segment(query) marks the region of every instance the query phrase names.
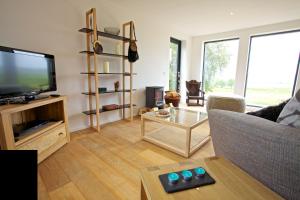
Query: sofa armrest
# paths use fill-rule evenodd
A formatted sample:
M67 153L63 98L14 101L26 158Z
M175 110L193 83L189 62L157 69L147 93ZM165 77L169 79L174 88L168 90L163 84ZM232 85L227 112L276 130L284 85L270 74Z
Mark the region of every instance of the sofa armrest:
M208 115L212 139L216 155L224 157L230 160L251 175L282 196L288 199L295 199L300 196L300 189L299 185L300 181L300 130L295 128L283 125L267 120L246 114L220 110L210 110Z

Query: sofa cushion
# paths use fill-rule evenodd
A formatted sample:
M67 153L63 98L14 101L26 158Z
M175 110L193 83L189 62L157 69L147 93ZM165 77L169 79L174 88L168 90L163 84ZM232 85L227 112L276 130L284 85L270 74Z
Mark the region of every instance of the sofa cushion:
M266 107L254 112L249 112L246 114L252 115L266 119L276 122L280 114L284 107L289 101L290 100L287 100L279 104L274 106L270 106Z
M300 128L300 89L296 94L285 106L279 116L277 120L277 122L284 125L288 125L296 128Z

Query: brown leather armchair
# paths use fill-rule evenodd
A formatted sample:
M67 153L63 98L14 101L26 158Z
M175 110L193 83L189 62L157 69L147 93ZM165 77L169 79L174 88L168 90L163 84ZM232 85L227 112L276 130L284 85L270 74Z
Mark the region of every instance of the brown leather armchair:
M188 106L204 106L204 102L205 92L200 89L201 85L201 82L197 82L196 80L192 80L190 81L186 81L186 90L187 88L186 97L186 102ZM190 103L190 100L196 100L197 103ZM201 103L198 102L201 101Z

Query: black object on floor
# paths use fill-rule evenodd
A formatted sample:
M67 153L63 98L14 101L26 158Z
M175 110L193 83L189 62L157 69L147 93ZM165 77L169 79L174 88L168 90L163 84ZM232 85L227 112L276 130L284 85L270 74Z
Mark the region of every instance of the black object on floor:
M195 168L187 170L179 171L176 172L159 175L159 177L160 181L164 188L164 189L167 193L171 193L203 186L213 184L215 183L215 181L203 168L199 167L200 168ZM200 174L197 172L201 171L202 173Z
M24 199L36 200L38 199L37 194L37 179L38 181L37 175L38 171L37 170L37 150L0 150L0 163L1 161L0 170L0 175L2 184L1 185L1 199Z

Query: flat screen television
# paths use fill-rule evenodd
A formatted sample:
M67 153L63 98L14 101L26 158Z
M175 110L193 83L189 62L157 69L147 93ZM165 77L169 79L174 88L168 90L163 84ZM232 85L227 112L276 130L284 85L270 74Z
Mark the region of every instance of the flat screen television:
M55 63L54 56L52 55L13 48L0 46L0 99L5 98L20 96L32 96L41 93L49 91L56 91L56 86Z

